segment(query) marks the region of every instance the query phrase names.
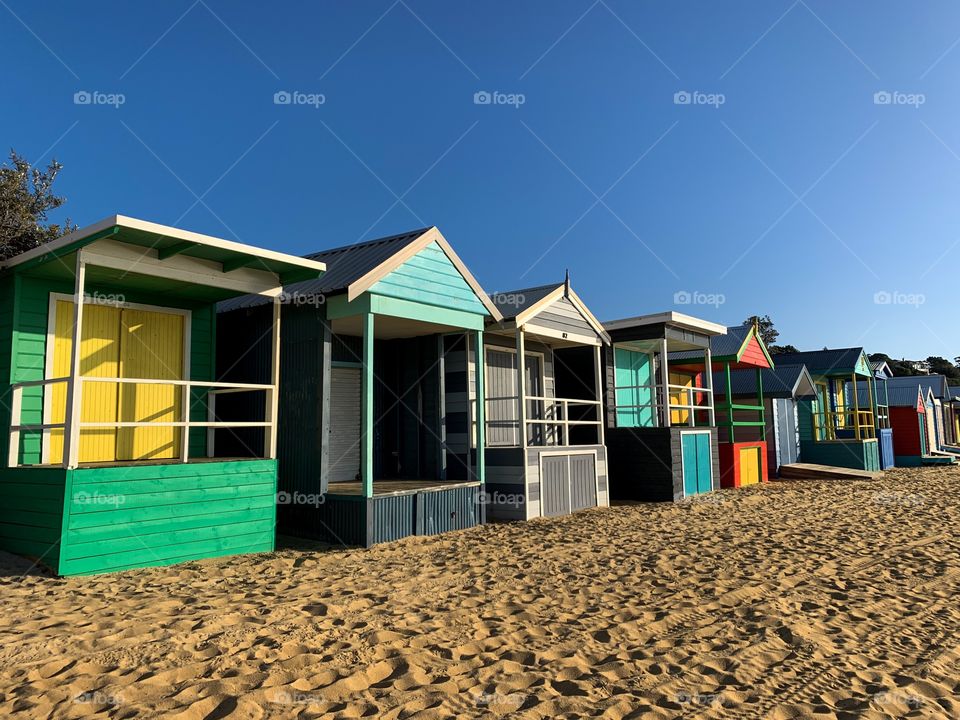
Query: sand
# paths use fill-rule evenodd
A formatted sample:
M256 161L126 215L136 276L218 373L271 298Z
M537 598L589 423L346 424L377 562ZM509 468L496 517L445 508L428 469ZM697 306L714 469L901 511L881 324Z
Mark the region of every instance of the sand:
M431 538L414 538L369 550L297 549L87 578L55 579L37 571L20 578L28 563L3 553L0 559L0 715L32 717L203 718L319 717L422 718L470 717L805 718L959 718L960 709L960 469L894 470L879 481L794 481L729 491L674 505L633 505L585 511L571 517L492 526Z

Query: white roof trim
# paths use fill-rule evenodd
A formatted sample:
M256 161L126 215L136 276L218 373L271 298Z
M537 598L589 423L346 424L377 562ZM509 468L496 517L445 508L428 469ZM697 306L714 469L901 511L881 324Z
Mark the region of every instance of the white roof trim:
M710 335L727 335L727 326L701 319L681 313L671 311L661 313L639 316L606 322L602 324L607 331L662 323L670 324L696 331L700 331Z
M326 270L326 263L210 236L121 215L114 215L68 234L58 239L8 259L3 263L3 267L12 267L57 250L97 233L115 226L161 235L174 239L234 252L251 255L266 260L271 260L321 272Z

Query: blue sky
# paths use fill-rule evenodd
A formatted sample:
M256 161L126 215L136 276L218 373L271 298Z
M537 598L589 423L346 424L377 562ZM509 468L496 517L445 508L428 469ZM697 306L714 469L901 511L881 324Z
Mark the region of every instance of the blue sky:
M597 315L605 319L672 309L732 324L753 313L772 314L783 340L804 349L856 345L898 356L960 355L956 277L960 262L960 84L960 5L946 0L923 2L792 0L649 2L570 0L472 3L434 0L274 3L178 0L162 3L51 3L2 0L0 54L6 71L0 138L35 162L58 158L66 167L58 183L71 217L82 225L117 212L299 254L435 223L490 292L559 281L569 267L575 286ZM290 104L275 104L277 92L300 93ZM502 93L487 105L474 100L482 92Z

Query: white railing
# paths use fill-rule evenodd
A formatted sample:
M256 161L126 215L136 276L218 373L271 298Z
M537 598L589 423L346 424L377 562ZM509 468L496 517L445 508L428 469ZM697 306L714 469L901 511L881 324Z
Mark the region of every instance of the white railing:
M603 422L602 401L527 395L525 399L526 414L525 429L526 444L532 446L550 445L563 447L570 446L570 426L597 426L598 444ZM515 412L507 419L491 419L490 410L491 403L511 403L515 408L518 404L518 396L485 397L487 411L485 415L488 428L494 426L519 428L519 421ZM570 407L597 407L597 420L578 420L570 419ZM532 414L539 417L531 417L530 406L532 402L537 409ZM542 428L543 432L535 432Z
M712 388L671 384L666 385L668 395L667 402L664 402L664 387L659 384L636 385L614 386L614 398L620 390L644 390L651 391L652 402L636 404L627 404L615 403L614 411L649 409L654 409L661 418L661 423L665 425L670 418L664 419L664 408L667 412L682 411L689 411L688 424L692 425L696 423L695 412L707 412L712 417L714 409L714 392ZM704 402L698 404L695 397L701 393L704 397ZM677 402L670 396L675 396L688 402ZM712 419L708 424L713 425Z
M17 383L11 386L11 423L9 437L8 467L19 466L21 433L39 433L45 438L52 430L62 430L64 435L63 467L70 467L69 446L78 441L81 429L112 428L180 428L180 460L187 463L189 450L189 433L192 428L207 428L207 457L214 457L214 430L224 428L264 428L266 436L265 450L269 455L269 437L276 432L272 421L216 421L216 397L221 394L255 392L266 392L266 417L270 418L275 386L267 384L255 384L139 378L117 378L81 376L75 384L70 377L55 378ZM83 383L107 383L119 385L159 385L181 388L180 421L113 421L97 422L81 421L79 417L71 419L69 406L64 409L65 422L22 423L24 389L40 387L46 394L50 387L57 384L73 385L76 408L82 407ZM207 388L207 421L190 420L191 392L195 388ZM49 403L44 402L44 407L49 409Z

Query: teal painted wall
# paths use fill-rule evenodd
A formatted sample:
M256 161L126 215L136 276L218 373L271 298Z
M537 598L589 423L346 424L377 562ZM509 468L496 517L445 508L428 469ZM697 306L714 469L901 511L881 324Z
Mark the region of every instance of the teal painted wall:
M59 557L59 541L62 529L63 503L67 475L67 471L61 468L0 468L0 549L40 560L46 566L57 569Z
M60 575L86 574L165 565L192 560L244 553L273 551L275 534L276 460L253 460L215 463L141 465L110 468L83 468L67 472L67 506L63 524L63 538L59 561ZM22 469L13 472L25 473L31 470Z
M50 292L73 293L72 285L39 278L17 277L17 287L10 319L11 330L3 333L12 339L8 350L0 343L0 352L12 367L9 373L12 383L43 379L49 306ZM130 292L124 296L128 302L191 309L191 380L213 380L215 357L216 312L211 304L190 304L161 295ZM24 391L22 422L29 424L42 422L43 404L42 388L31 388ZM41 457L41 439L39 433L24 433L21 448L21 463L38 463ZM205 455L206 435L205 429L191 431L190 452L193 457ZM206 421L206 405L198 400L200 393L196 391L191 406L191 420ZM3 433L9 431L9 416L4 416ZM117 289L103 290L104 294L117 293ZM91 293L99 291L97 287L89 287ZM14 284L8 277L3 284ZM0 322L0 331L5 327Z
M851 440L847 441L812 442L801 441L801 462L851 468L876 472L880 471L879 446L877 441L864 441Z
M486 315L487 311L472 289L439 246L434 242L426 246L417 254L370 288L370 293L381 296L408 300L435 306Z

